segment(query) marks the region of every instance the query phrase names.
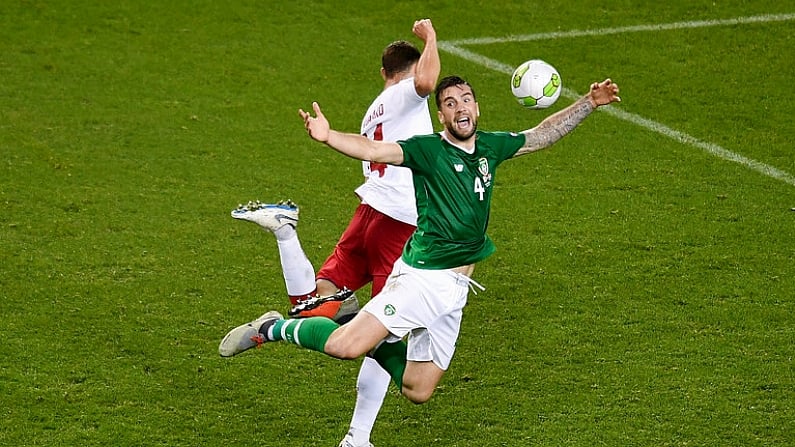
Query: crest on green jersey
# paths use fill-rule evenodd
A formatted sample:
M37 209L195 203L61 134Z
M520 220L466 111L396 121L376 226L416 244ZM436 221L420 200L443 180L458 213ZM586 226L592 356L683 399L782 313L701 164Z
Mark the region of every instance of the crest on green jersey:
M488 175L489 171L488 159L484 158L480 158L478 164L479 162L478 170L482 176Z
M489 170L489 166L487 158L480 158L478 162L478 171L481 175L484 184L488 187L490 184L492 176Z

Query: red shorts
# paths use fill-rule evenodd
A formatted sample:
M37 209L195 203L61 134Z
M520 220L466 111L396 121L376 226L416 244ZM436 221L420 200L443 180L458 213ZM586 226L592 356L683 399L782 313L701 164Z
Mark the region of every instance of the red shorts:
M393 267L394 262L401 256L404 245L415 229L414 226L398 221L364 204L359 204L348 226L337 243L333 252L326 260L316 275L316 279L329 280L339 288L346 287L351 290L357 290L372 281L371 296L375 296L382 288Z

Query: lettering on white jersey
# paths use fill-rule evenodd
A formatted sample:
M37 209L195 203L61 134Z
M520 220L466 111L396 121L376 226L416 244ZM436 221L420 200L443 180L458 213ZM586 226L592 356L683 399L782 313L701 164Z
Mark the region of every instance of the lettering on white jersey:
M404 140L416 135L432 134L433 128L427 98L418 96L412 78L407 78L398 83L385 88L371 104L362 118L360 133L375 141L395 141ZM366 162L361 162L366 181L355 190L362 203L396 220L415 226L417 216L411 171L405 167Z
M381 103L376 107L375 107L373 111L366 119L363 126L362 127L364 128L368 127L369 124L372 120L384 115L384 105L385 104Z

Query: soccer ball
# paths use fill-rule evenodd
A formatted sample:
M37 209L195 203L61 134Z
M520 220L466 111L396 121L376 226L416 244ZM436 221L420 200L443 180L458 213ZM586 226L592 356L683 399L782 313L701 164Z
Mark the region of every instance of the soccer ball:
M554 104L560 95L562 88L562 80L557 70L549 64L541 60L530 60L523 63L516 68L511 78L511 89L513 94L521 105L531 109L543 109L549 107Z

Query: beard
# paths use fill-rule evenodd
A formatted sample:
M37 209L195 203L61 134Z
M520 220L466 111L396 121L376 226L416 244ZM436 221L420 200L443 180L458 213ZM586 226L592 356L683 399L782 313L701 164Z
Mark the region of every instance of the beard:
M454 138L459 141L464 141L468 139L474 135L477 129L478 121L474 118L470 118L471 125L466 133L462 133L458 131L451 125L445 125L445 129L448 134Z

